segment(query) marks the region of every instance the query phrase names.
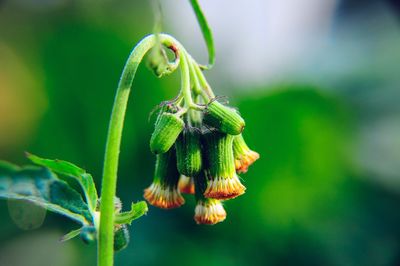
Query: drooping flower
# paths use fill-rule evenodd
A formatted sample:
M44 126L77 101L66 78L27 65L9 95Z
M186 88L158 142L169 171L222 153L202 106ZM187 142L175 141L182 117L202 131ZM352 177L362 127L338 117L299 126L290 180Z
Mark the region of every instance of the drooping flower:
M177 164L178 170L181 175L190 176L190 177L197 176L202 169L202 159L200 138L200 134L199 130L190 127L186 127L181 133L178 138L175 144L177 160Z
M177 170L176 163L176 158L175 149L171 148L168 152L162 154L158 154L157 157L154 177L153 182L149 187L145 189L144 194L144 198L152 205L161 208L167 209L179 207L184 204L185 201L180 192L178 188L179 174Z
M224 200L234 198L245 193L245 188L241 183L236 173L233 152L233 140L234 136L216 131L217 130L210 130L204 134L205 155L208 169L207 174L207 186L203 196L209 198L220 199Z
M204 198L203 200L198 200L195 209L195 213L194 220L195 220L197 224L208 224L212 225L223 221L226 219L226 212L220 200L208 198Z
M240 135L235 136L233 142L233 149L235 161L235 167L237 172L240 173L246 173L248 169L248 167L254 163L260 157L258 153L250 149L244 140L244 139L241 133Z
M196 199L197 203L195 208L195 212L194 219L197 224L207 224L212 225L224 221L226 217L226 212L220 200L209 198L205 198L203 194L206 188L206 182L204 174L202 174L196 178L196 186L195 184L196 192Z
M204 122L209 125L215 128L224 133L232 135L236 135L240 134L243 130L245 126L245 121L238 113L235 109L231 108L220 103L214 99L207 106L204 116Z
M184 127L184 121L180 117L175 114L170 113L166 112L162 112L157 119L155 124L155 128L150 140L150 148L153 153L157 154L161 154L167 152L173 145Z

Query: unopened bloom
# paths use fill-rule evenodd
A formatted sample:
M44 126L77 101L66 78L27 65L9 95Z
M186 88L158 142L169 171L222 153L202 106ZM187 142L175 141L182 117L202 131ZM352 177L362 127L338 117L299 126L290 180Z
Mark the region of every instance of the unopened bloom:
M129 236L129 232L126 224L122 224L124 225L120 225L116 231L114 233L114 251L119 251L125 248L126 248L129 243L130 238Z
M204 122L209 125L217 129L222 132L233 135L237 135L241 133L245 126L245 121L238 113L235 109L229 107L222 104L215 100L212 100L207 106L204 117Z
M240 135L235 136L233 142L233 150L234 154L236 171L239 173L246 173L248 169L248 167L256 161L260 157L258 153L250 149L244 140L244 139L241 133Z
M157 157L154 177L153 182L144 192L144 197L150 204L160 208L168 209L173 208L179 207L185 203L184 199L181 194L178 188L179 173L178 173L176 165L176 156L175 151L172 147L168 152L162 154L158 154Z
M182 193L189 194L193 194L195 193L195 189L194 178L192 177L188 177L184 175L181 175L179 179L178 186L180 192Z
M177 165L179 173L186 176L197 176L202 168L202 158L201 151L200 134L199 130L191 127L186 127L181 133L178 138L175 144L177 160Z
M151 137L150 142L150 148L153 153L158 154L164 153L168 151L172 147L185 125L183 120L175 114L170 113L166 112L162 112L159 116L156 122L154 131Z
M197 224L207 224L212 225L224 221L226 217L226 212L220 200L209 198L205 198L203 194L206 188L206 182L205 177L206 176L202 175L196 178L196 198L197 204L195 208L195 212L194 219Z
M231 199L243 194L245 192L245 188L241 183L238 176L237 177L234 161L233 150L232 146L234 136L213 130L204 134L204 139L207 163L208 170L207 173L207 186L204 195L206 198L223 199Z
M226 219L226 212L220 200L208 198L205 198L197 201L197 204L195 208L195 213L194 220L195 220L197 224L208 224L212 225L223 221Z

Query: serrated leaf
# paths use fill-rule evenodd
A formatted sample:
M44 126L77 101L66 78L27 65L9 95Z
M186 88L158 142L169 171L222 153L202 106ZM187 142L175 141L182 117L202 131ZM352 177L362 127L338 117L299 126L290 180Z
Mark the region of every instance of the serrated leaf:
M34 163L38 165L46 167L55 172L62 175L69 176L75 179L81 186L83 191L90 210L92 214L95 212L98 196L97 192L92 176L83 169L69 162L61 160L54 160L41 158L37 156L32 154L26 153L27 157Z
M209 56L209 61L208 66L204 67L208 69L209 69L214 65L215 61L215 53L214 42L212 32L210 27L209 26L205 16L197 0L190 0L191 5L193 9L199 24L203 35L204 40L205 40Z
M64 242L70 240L74 238L80 234L82 230L82 228L78 228L80 229L73 230L66 234L60 238L60 242Z
M132 203L131 208L131 210L127 212L122 212L118 214L116 214L115 221L116 224L131 224L132 221L138 218L147 213L148 209L148 207L145 201L141 201L136 203Z
M0 199L6 199L25 200L31 202L48 210L66 216L84 225L92 223L92 216L86 204L79 193L68 185L65 181L58 179L56 175L46 168L30 167L21 168L6 162L0 162Z

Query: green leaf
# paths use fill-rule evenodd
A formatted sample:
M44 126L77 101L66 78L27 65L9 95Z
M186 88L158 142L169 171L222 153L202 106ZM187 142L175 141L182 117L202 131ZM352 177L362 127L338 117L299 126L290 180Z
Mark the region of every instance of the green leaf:
M0 159L0 174L5 171L16 171L20 169L20 167L11 163L10 163L6 161L1 161Z
M60 242L64 242L70 240L74 238L80 234L82 230L82 228L81 228L71 231L63 236L61 237Z
M145 201L141 201L136 203L132 203L131 208L131 210L127 212L123 212L118 214L116 214L115 221L116 224L131 224L132 221L139 218L143 215L147 213L148 209L148 207Z
M205 68L209 69L214 65L215 61L215 50L213 37L212 32L210 28L203 12L197 0L190 0L190 2L196 16L202 32L204 40L205 40L208 51L209 57L209 61L208 66L204 67L203 65L203 68Z
M26 153L27 157L34 163L38 165L46 167L55 172L62 175L69 176L75 179L81 186L83 191L90 210L92 215L96 209L97 202L98 196L97 192L92 176L86 172L86 171L71 163L66 161L45 159L32 154Z
M21 168L6 162L0 161L0 199L6 199L25 200L31 202L48 210L68 217L82 224L91 224L93 219L87 205L83 200L80 194L69 186L65 181L58 179L56 175L47 169L29 166Z

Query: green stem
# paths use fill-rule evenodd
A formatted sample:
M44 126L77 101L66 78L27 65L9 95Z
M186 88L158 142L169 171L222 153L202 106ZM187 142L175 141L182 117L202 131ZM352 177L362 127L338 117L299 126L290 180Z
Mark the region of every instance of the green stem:
M184 52L180 59L181 75L181 86L184 99L188 107L190 107L194 104L193 101L191 94L190 81L190 75L188 61L187 57Z
M203 73L199 66L194 59L190 57L191 64L192 64L199 81L201 85L206 92L207 94L210 98L214 98L215 96L210 86L205 78Z
M180 58L180 63L182 80L182 84L181 84L183 96L187 107L190 108L197 110L203 110L204 107L198 105L193 101L191 87L190 79L191 75L191 67L190 69L191 63L190 58L186 51L182 50L182 52Z
M149 35L140 42L136 46L130 55L126 63L119 82L110 119L106 145L102 182L100 213L100 227L98 236L99 240L98 247L98 266L112 266L114 253L113 249L114 235L114 199L116 191L118 163L123 126L127 105L132 83L137 69L144 56L157 42L155 35ZM180 51L181 45L172 37L161 33L158 37L161 43L168 47L172 47Z
M198 96L203 91L199 82L195 69L193 65L194 63L192 59L190 57L188 61L189 65L190 73L190 78L193 84L193 90Z

